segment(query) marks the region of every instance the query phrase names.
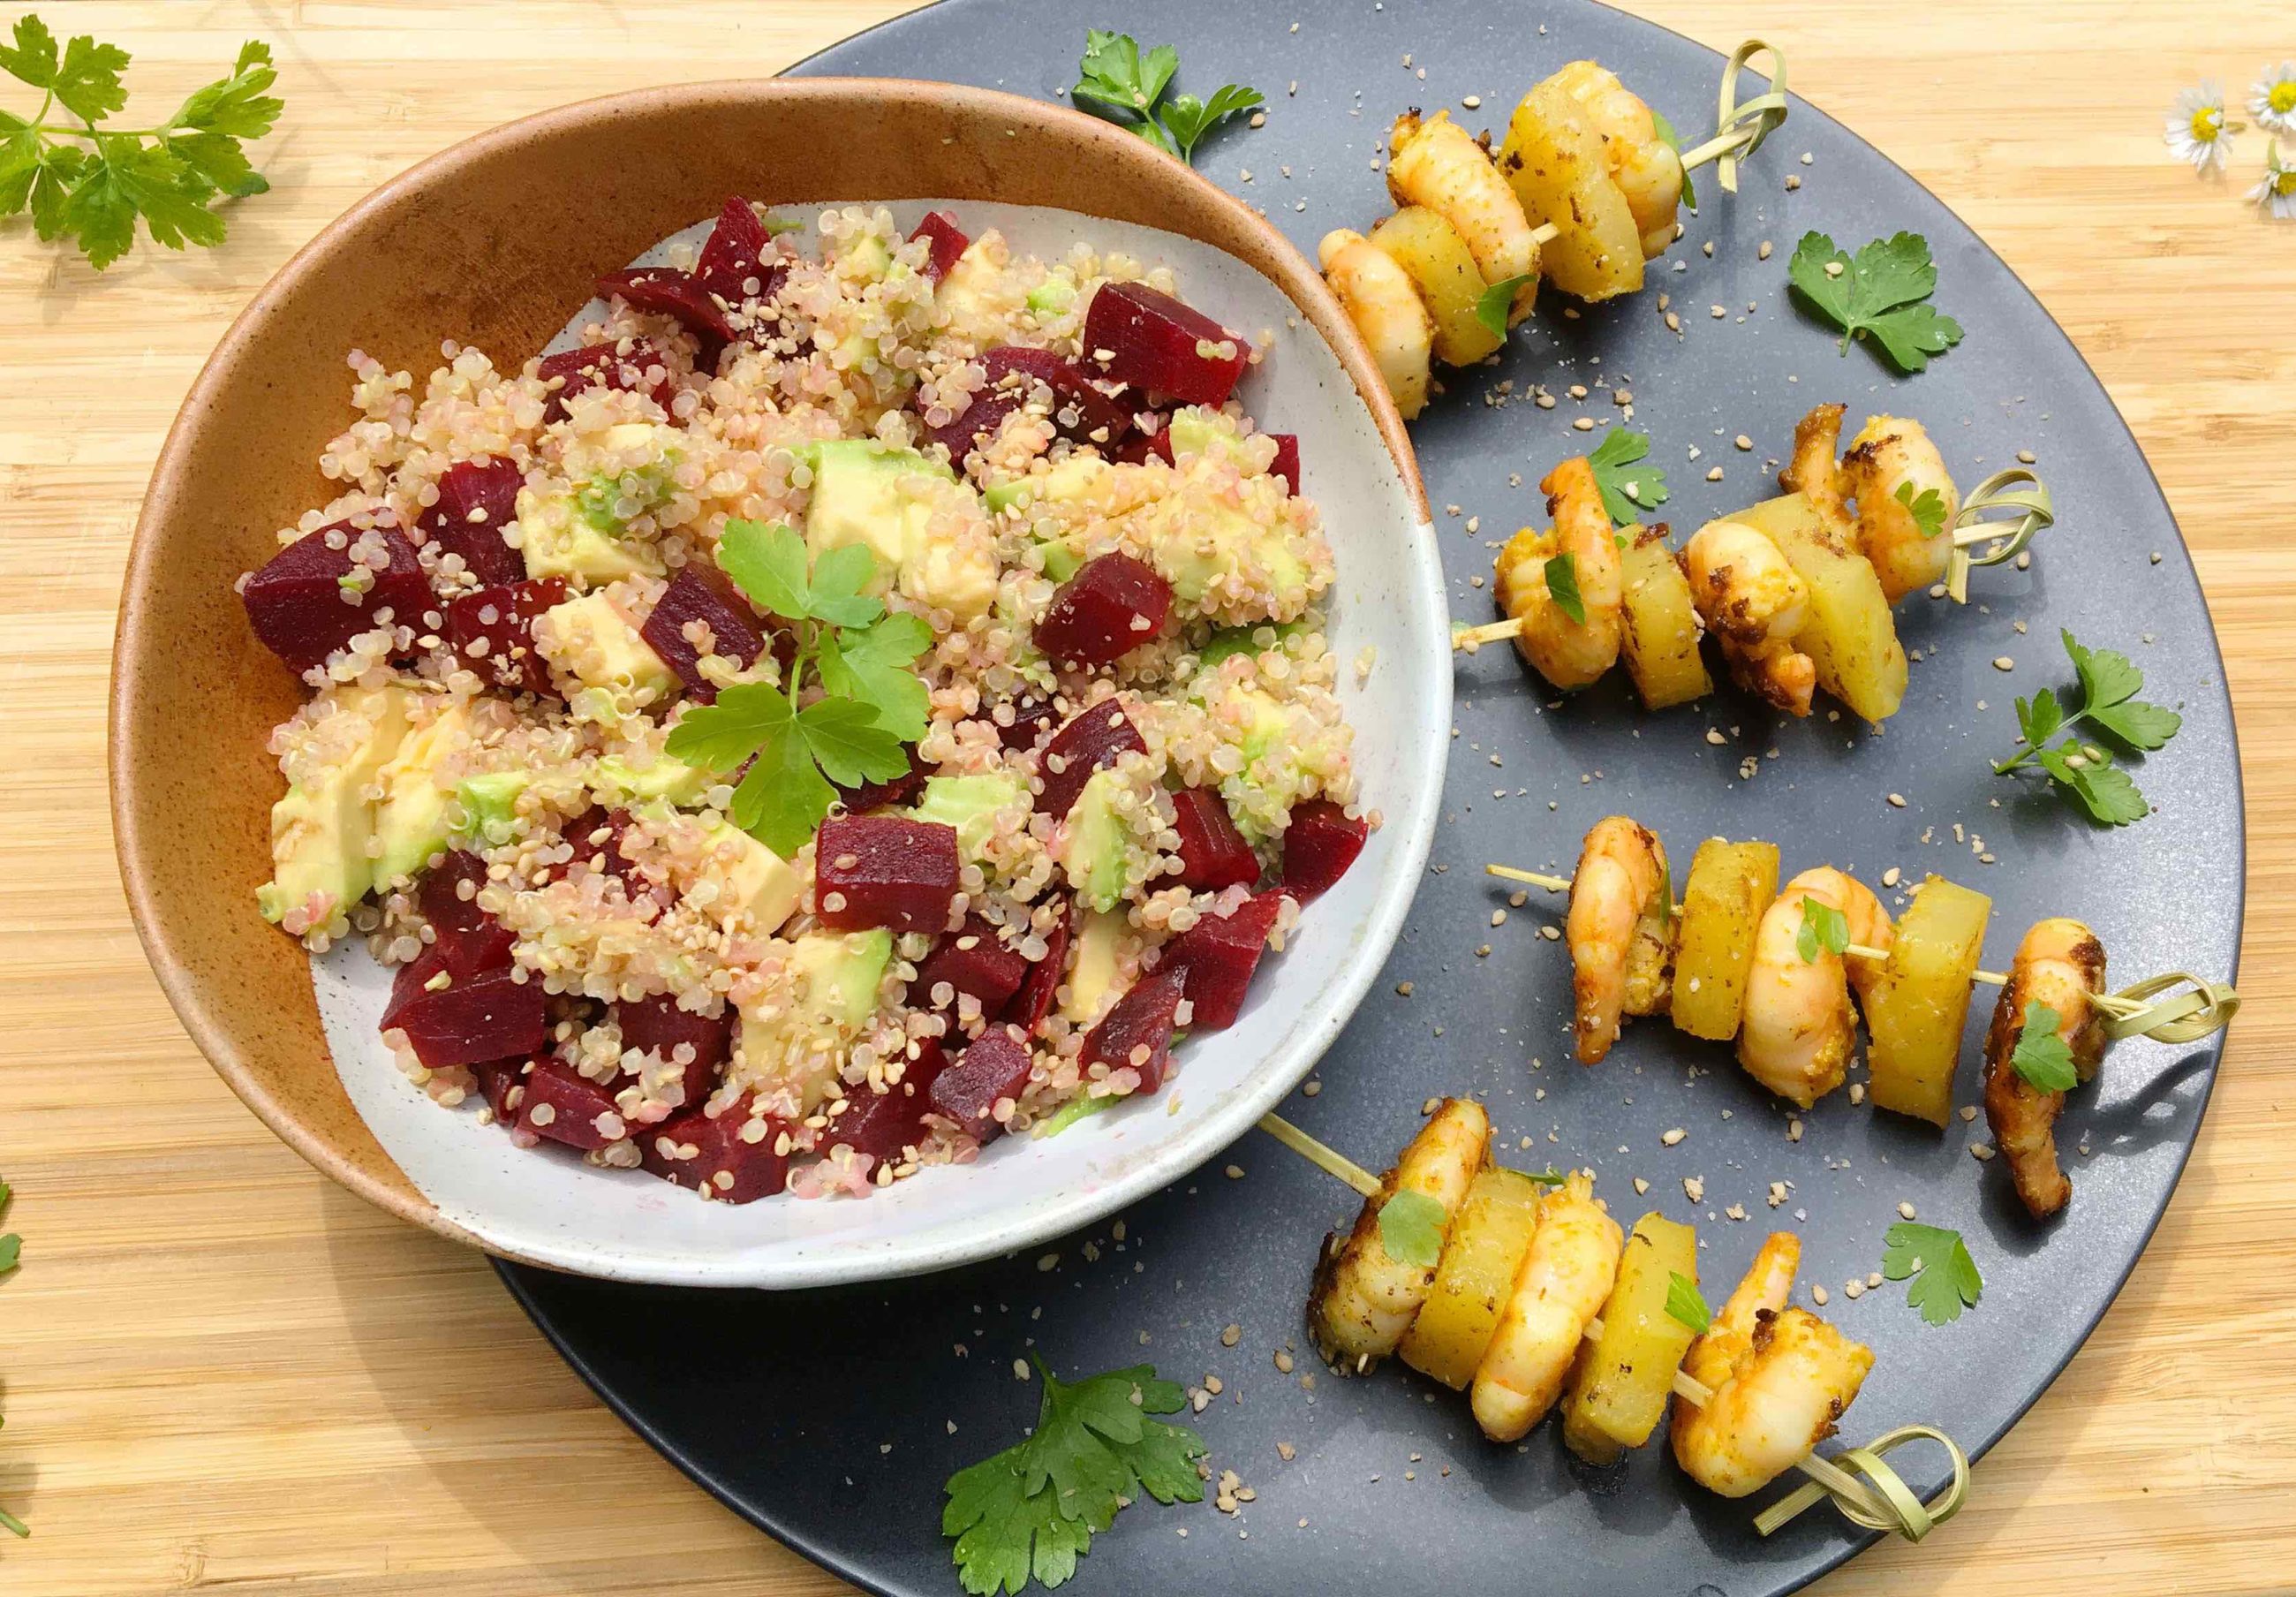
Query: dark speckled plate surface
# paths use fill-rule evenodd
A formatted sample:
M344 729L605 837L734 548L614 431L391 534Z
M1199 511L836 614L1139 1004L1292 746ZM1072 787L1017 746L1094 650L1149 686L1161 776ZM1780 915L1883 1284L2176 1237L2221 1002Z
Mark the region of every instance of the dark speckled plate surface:
M1828 861L1866 878L1937 870L1994 897L1988 964L1999 967L2032 919L2072 913L2101 933L2117 985L2173 964L2231 975L2241 916L2242 807L2233 722L2207 611L2176 526L2130 435L2079 355L1999 259L1890 161L1799 100L1734 201L1701 173L1704 210L1652 277L1683 318L1669 333L1651 293L1568 317L1550 298L1496 368L1460 381L1414 427L1462 618L1488 619L1491 542L1539 513L1533 484L1626 386L1675 491L1664 513L1679 531L1767 495L1797 416L1826 399L1924 419L1964 485L2031 449L2061 514L2030 572L1980 571L1968 609L1914 597L1898 613L1913 685L1884 737L1825 715L1783 724L1734 691L1655 717L1636 710L1621 676L1561 706L1501 647L1461 663L1456 751L1432 870L1386 976L1289 1115L1369 1166L1387 1163L1432 1093L1479 1093L1521 1162L1591 1164L1614 1211L1698 1221L1710 1285L1734 1279L1768 1226L1796 1228L1831 1316L1878 1355L1844 1440L1928 1420L1980 1453L2031 1404L2099 1318L2149 1237L2190 1150L2219 1050L2122 1043L2062 1123L2077 1197L2054 1227L2025 1222L1998 1167L1972 1159L1982 1121L1942 1132L1829 1097L1791 1143L1784 1113L1716 1049L1645 1021L1593 1071L1569 1063L1567 956L1540 934L1559 905L1539 894L1496 929L1486 860L1567 871L1589 823L1620 810L1657 828L1679 859L1709 834L1778 840L1788 872ZM1037 1400L1012 1366L1031 1350L1070 1375L1146 1359L1185 1382L1218 1374L1224 1392L1193 1423L1259 1495L1232 1519L1206 1506L1128 1511L1095 1545L1074 1585L1086 1594L1416 1590L1431 1567L1447 1591L1595 1593L1757 1597L1796 1589L1866 1542L1826 1509L1761 1542L1748 1504L1708 1496L1652 1446L1613 1476L1575 1467L1546 1427L1516 1449L1482 1443L1462 1400L1398 1369L1352 1382L1319 1373L1300 1335L1301 1294L1318 1239L1355 1210L1349 1192L1257 1134L1189 1180L1043 1259L802 1297L634 1288L507 1269L510 1286L582 1374L656 1446L756 1524L874 1592L941 1594L957 1590L938 1522L946 1476L1019 1436ZM956 0L847 41L799 70L942 78L1054 96L1069 82L1088 24L1181 43L1184 87L1201 93L1231 78L1270 91L1267 126L1216 136L1199 164L1278 219L1300 247L1389 209L1373 159L1383 124L1403 105L1448 106L1471 127L1498 120L1530 83L1576 56L1603 60L1693 139L1709 124L1718 58L1628 15L1570 0L1270 7L1172 0L1151 9ZM2137 774L2160 813L2118 833L2091 828L2049 794L1988 773L2014 736L2013 697L2070 680L2058 628L2132 654L2185 730ZM1848 354L1787 299L1784 259L1813 226L1850 245L1906 227L1927 235L1964 343L1918 378L1897 379L1861 348ZM1987 1279L1982 1304L1948 1329L1927 1328L1895 1285L1849 1302L1842 1284L1874 1270L1900 1203L1964 1234ZM1894 1458L1924 1496L1943 1482L1942 1457L1910 1448ZM1505 379L1555 391L1555 409L1483 401ZM1973 1104L1985 1002L1973 1008L1957 1100Z

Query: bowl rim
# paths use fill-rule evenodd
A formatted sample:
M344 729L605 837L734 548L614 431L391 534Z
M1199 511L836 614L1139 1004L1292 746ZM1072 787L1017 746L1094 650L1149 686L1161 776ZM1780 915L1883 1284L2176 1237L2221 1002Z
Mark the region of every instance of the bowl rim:
M309 1165L366 1202L441 1236L498 1257L586 1274L565 1255L545 1258L486 1238L457 1222L392 1165L389 1181L348 1158L265 1086L243 1058L226 1006L208 1004L168 937L144 862L151 848L129 797L136 780L133 726L161 523L174 514L195 416L235 373L235 356L254 326L301 281L331 267L335 251L369 217L501 148L602 119L647 113L733 95L842 103L855 96L930 99L1053 128L1094 154L1129 164L1151 181L1186 188L1259 239L1268 262L1243 261L1310 316L1369 411L1415 516L1406 555L1419 579L1401 599L1439 624L1448 612L1429 503L1406 430L1373 358L1314 264L1265 218L1185 163L1171 160L1107 121L1069 107L1005 92L914 78L838 77L709 78L619 92L542 110L481 131L422 159L361 197L293 252L236 314L191 383L155 458L123 569L108 699L106 764L115 853L132 924L160 986L196 1049L256 1116ZM771 1281L750 1273L613 1271L611 1277L701 1285L800 1288L882 1279L976 1262L1086 1224L1191 1172L1242 1136L1308 1073L1351 1017L1400 934L1439 822L1452 679L1444 670L1419 736L1434 790L1374 895L1364 926L1317 1019L1271 1054L1249 1087L1128 1176L988 1228L964 1253L903 1264L865 1247L773 1270Z

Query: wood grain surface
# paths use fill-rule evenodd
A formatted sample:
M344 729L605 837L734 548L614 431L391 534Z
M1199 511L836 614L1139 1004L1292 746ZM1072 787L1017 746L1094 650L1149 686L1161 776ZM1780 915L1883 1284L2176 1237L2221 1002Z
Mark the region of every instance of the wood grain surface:
M376 183L454 141L532 110L644 84L767 72L903 7L898 0L275 1L48 0L39 7L58 35L87 30L134 51L133 105L171 104L258 35L277 50L289 114L258 154L275 192L238 209L225 248L174 257L146 245L103 276L0 223L0 704L12 719L0 739L0 1171L14 1186L25 1265L0 1286L0 1502L32 1522L29 1543L0 1536L0 1590L16 1597L111 1597L225 1585L252 1597L794 1594L844 1589L708 1500L599 1406L518 1314L481 1259L367 1210L305 1167L233 1099L186 1041L145 967L116 879L103 794L103 712L118 580L148 468L183 392L230 317L294 249ZM1922 1547L1882 1546L1817 1587L1824 1594L2296 1592L2296 1184L2287 1161L2296 1106L2296 224L2267 225L2238 201L2263 152L2249 132L2232 183L2197 181L2163 150L2161 120L2177 88L2210 76L2239 93L2265 63L2296 54L2296 21L2284 1L1926 0L1891 12L1734 0L1636 0L1642 12L1721 48L1759 33L1789 50L1794 83L1950 202L2031 285L2099 371L2165 485L2208 586L2239 712L2251 832L2243 1012L2194 1161L2161 1231L2102 1328L2029 1419L1980 1467L1971 1507ZM1153 33L1152 7L1111 4L1109 19Z

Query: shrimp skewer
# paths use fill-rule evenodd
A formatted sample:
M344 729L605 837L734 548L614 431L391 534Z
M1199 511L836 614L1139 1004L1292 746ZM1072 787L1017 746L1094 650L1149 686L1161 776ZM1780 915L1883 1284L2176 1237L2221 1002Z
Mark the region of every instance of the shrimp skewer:
M1846 918L1851 944L1885 955L1892 935L1889 915L1872 891L1839 870L1822 867L1796 876L1762 915L1748 977L1737 1053L1742 1065L1765 1087L1804 1108L1841 1084L1854 1040L1850 988L1863 1000L1882 972L1880 960L1861 957L1846 969L1843 957L1820 947L1807 959L1800 945L1806 902L1815 902Z
M1669 997L1671 905L1665 901L1669 872L1663 846L1654 834L1623 815L1600 820L1588 833L1571 886L1566 933L1574 966L1576 1056L1585 1064L1599 1063L1620 1034L1621 1014L1647 1015L1655 1012Z
M2069 1045L2078 1079L2083 1083L2093 1077L2108 1039L2095 1000L2104 988L2105 953L2094 934L2078 920L2061 918L2043 920L2030 929L2020 945L1988 1028L1985 1050L1984 1098L1988 1120L2020 1198L2034 1219L2045 1219L2062 1209L2070 1196L2070 1186L2059 1164L2053 1131L2066 1094L2038 1087L2015 1068L2013 1057L2033 1005L2039 1005L2056 1015L2056 1034Z
M1497 557L1495 586L1501 606L1520 624L1513 630L1517 649L1554 686L1567 690L1589 685L1607 671L1619 657L1623 630L1623 573L1616 540L1590 461L1578 456L1560 463L1541 483L1555 528L1544 535L1525 527L1512 538ZM1564 560L1577 591L1579 617L1575 620L1554 593L1555 576L1547 569L1557 559Z
M1441 111L1424 119L1412 111L1398 118L1391 129L1387 178L1390 193L1398 205L1420 205L1446 218L1464 239L1487 285L1529 277L1513 294L1506 320L1511 326L1531 313L1541 243L1518 197L1495 167L1488 151Z
M1808 716L1816 679L1815 661L1794 646L1793 639L1807 620L1809 589L1783 552L1765 532L1742 523L1724 519L1705 526L1691 539L1679 556L1694 607L1710 631L1717 635L1736 680L1775 707L1798 717Z
M1894 605L1910 592L1933 585L1945 578L1955 545L1950 531L1960 509L1960 495L1934 442L1918 421L1889 416L1870 416L1852 440L1841 465L1841 476L1856 503L1857 546L1876 570L1887 601Z

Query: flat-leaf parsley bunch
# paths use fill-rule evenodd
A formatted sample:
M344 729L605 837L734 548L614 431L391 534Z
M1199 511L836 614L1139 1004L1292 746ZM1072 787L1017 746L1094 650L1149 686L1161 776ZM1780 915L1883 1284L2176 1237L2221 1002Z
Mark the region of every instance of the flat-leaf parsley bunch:
M9 44L0 45L0 70L44 95L29 119L0 109L0 218L29 210L40 240L73 239L99 271L127 253L140 216L152 240L170 249L218 244L226 235L226 219L213 209L220 200L261 194L269 185L249 163L242 143L267 135L283 106L266 93L277 77L267 45L252 40L243 45L230 75L193 93L165 123L130 130L108 125L127 99L121 78L131 59L127 52L82 34L62 45L35 14L17 18Z
M2150 805L2128 771L2113 763L2112 753L2097 741L2071 733L2081 725L2125 749L2145 753L2161 749L2181 728L2181 716L2173 710L2136 699L2144 682L2143 671L2120 652L2083 646L2066 630L2060 634L2079 682L2079 700L2062 702L2049 687L2015 702L2015 709L2025 749L1994 764L1996 774L2005 774L2036 761L2059 787L2098 823L2128 825L2150 814ZM2052 747L2050 738L2066 733L2062 742Z
M734 791L734 820L786 860L804 845L838 798L837 789L895 779L909 770L904 745L922 737L929 723L926 684L909 667L933 642L928 623L907 613L887 613L883 602L866 592L877 575L875 556L863 544L829 549L809 564L806 543L787 525L729 521L718 551L719 564L758 609L791 622L796 651L781 683L745 682L723 688L714 704L689 709L667 737L666 751L679 760L719 773L748 768ZM808 681L820 691L807 703Z
M1176 48L1166 44L1144 52L1131 36L1091 28L1071 95L1107 112L1150 143L1188 163L1199 139L1226 119L1263 104L1263 96L1256 88L1234 84L1223 85L1208 101L1183 92L1164 99L1165 91L1180 63Z

